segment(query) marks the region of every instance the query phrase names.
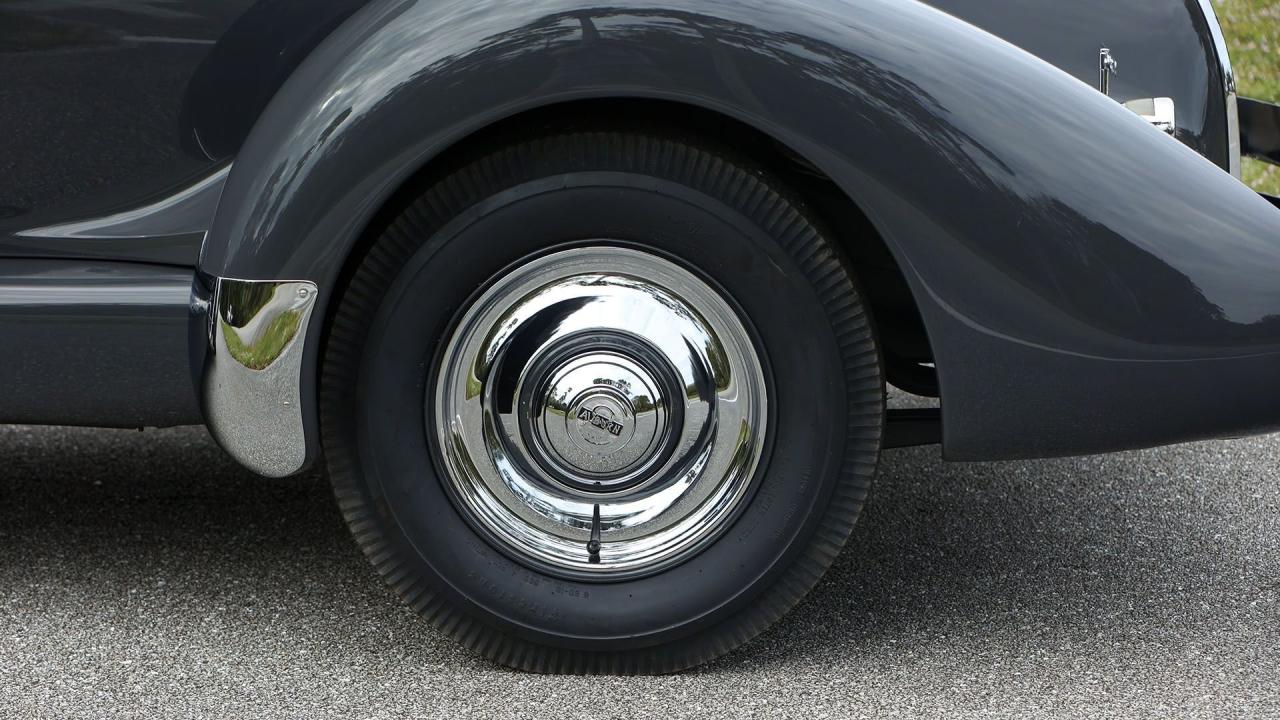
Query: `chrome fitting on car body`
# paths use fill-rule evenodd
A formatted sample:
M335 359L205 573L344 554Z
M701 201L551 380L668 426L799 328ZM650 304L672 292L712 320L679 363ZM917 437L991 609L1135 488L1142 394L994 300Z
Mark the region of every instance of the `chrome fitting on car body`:
M1225 97L1229 171L1234 176L1240 179L1242 170L1242 160L1237 83L1234 70L1230 59L1229 48L1219 18L1211 0L1198 0L1212 39L1222 87Z
M306 461L306 440L301 400L301 375L306 334L316 301L317 285L307 281L263 281L217 278L214 283L208 314L208 347L203 392L203 405L209 429L219 444L235 459L253 472L272 477L284 477L301 469Z

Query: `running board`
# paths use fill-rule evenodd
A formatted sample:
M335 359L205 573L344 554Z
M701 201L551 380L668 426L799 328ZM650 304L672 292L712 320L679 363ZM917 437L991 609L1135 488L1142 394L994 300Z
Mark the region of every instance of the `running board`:
M190 360L191 305L193 270L141 263L31 258L4 258L0 260L0 398L0 423L43 424L118 427L167 426L202 423L193 383Z

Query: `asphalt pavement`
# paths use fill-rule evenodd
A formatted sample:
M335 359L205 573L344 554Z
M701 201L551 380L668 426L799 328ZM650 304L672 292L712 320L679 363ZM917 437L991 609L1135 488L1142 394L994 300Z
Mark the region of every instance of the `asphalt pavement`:
M199 428L135 431L0 427L0 717L194 717L699 718L750 717L1280 717L1280 437L1197 444L1101 457L1024 463L943 464L933 448L890 451L850 546L809 599L759 640L704 669L658 678L545 677L516 673L469 655L404 609L374 575L348 537L322 477L264 480L237 468Z

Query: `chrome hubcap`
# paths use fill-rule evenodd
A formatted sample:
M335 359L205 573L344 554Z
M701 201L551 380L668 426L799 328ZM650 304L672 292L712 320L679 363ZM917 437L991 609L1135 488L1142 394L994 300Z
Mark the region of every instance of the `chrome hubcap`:
M571 486L598 492L617 490L630 484L658 459L660 449L668 438L668 398L672 393L671 383L659 383L653 373L626 355L605 350L586 350L581 354L572 356L549 374L548 379L536 389L532 400L534 455L552 475Z
M611 247L589 247L560 252L531 261L500 278L464 314L445 351L434 397L436 428L449 483L464 512L514 554L554 568L597 576L659 569L693 553L720 530L743 500L759 460L765 434L766 396L763 369L747 331L727 302L705 282L671 262L641 251Z

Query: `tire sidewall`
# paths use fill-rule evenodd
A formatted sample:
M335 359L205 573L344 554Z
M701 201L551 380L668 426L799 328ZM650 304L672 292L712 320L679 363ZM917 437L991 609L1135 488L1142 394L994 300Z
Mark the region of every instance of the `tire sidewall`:
M738 210L716 198L671 181L645 175L614 172L577 172L547 177L510 188L470 208L431 236L406 262L382 297L369 328L357 380L354 424L360 467L371 502L391 530L386 533L413 571L482 622L536 643L586 650L627 649L663 644L726 620L761 594L810 542L844 464L848 417L846 376L831 319L799 257ZM508 266L573 244L624 244L671 258L711 281L741 313L754 333L771 378L769 441L744 508L730 526L700 554L658 574L620 582L584 582L552 577L517 561L476 532L446 490L433 427L436 357L468 302Z

